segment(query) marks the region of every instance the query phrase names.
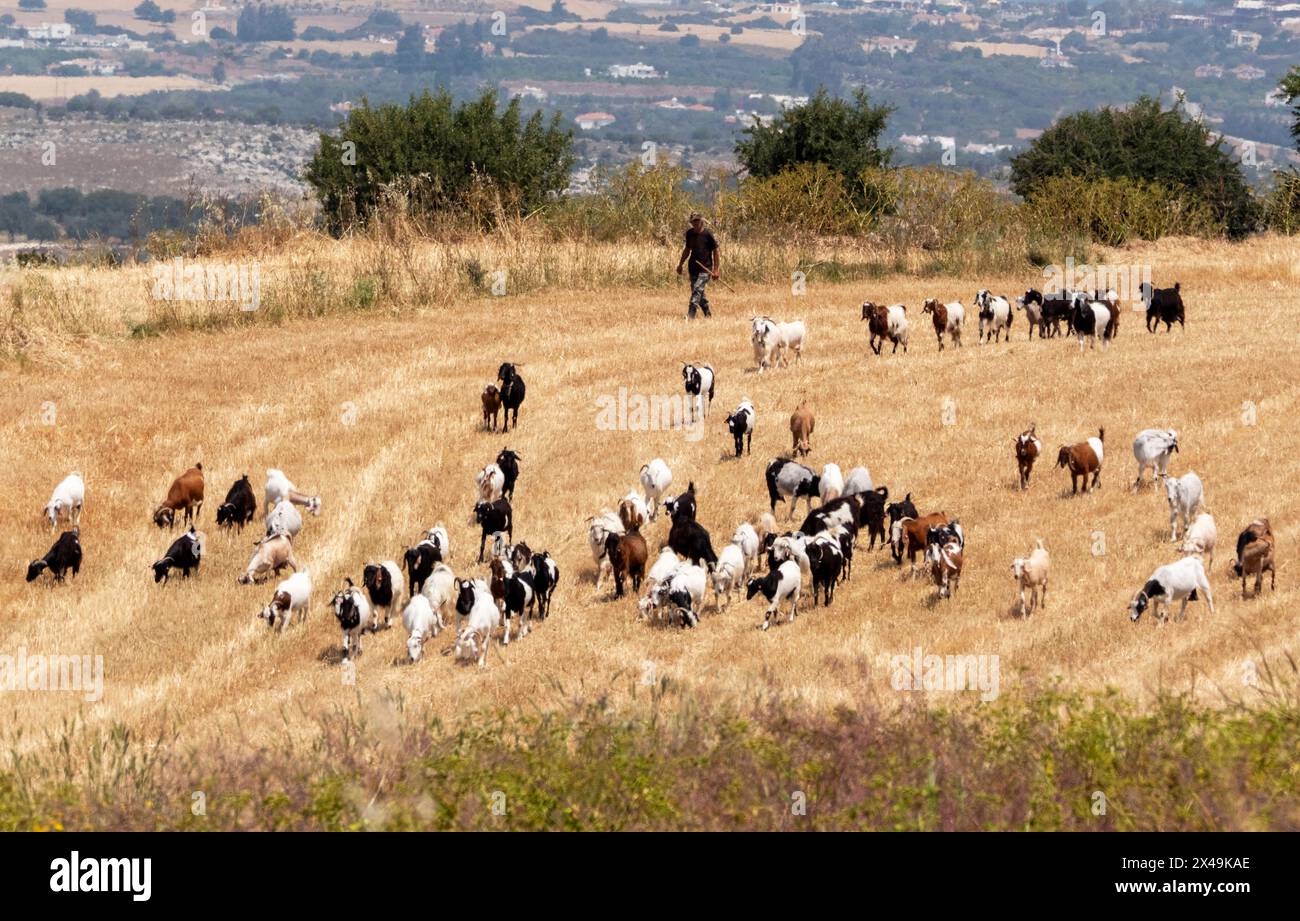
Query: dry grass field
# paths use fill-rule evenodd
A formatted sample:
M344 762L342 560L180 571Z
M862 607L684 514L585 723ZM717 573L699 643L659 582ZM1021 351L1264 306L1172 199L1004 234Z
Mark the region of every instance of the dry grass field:
M1243 661L1278 660L1297 640L1295 545L1300 498L1293 484L1300 385L1290 355L1300 261L1291 243L1264 240L1235 247L1180 241L1111 254L1115 260L1151 263L1157 283L1181 282L1189 304L1187 331L1149 335L1130 313L1110 350L1080 353L1073 341L1028 342L1022 316L1010 344L978 345L972 328L964 348L938 352L930 329L916 321L908 354L869 356L857 305L865 298L908 304L915 323L924 296L969 299L980 286L1013 295L1035 283L1035 277L888 279L871 284L811 285L803 298L756 286L713 290L714 319L687 325L682 318L686 289L575 291L475 300L410 316L363 315L134 339L102 335L67 341L60 359L8 360L0 370L0 501L7 522L0 544L7 571L0 614L0 650L104 656L105 697L91 704L74 694L5 694L6 717L31 746L74 714L93 726L119 722L145 731L173 720L193 740L234 733L261 741L302 723L294 714L327 706L364 707L392 692L448 718L472 706L548 707L574 694L630 694L645 671L732 698L774 691L822 709L871 696L892 706L890 657L913 652L998 655L1003 692L1053 679L1083 690L1114 686L1137 700L1160 688L1240 691ZM853 575L829 608L804 606L797 621L761 634L759 600L706 614L696 630L653 628L634 619L634 602L596 593L583 520L626 494L643 462L662 456L674 470L674 490L696 482L701 520L718 543L766 505L763 466L789 448L787 416L803 395L817 410L812 464L868 465L877 484L962 520L968 536L965 576L955 599L938 602L926 581L904 581L885 553L859 551ZM435 521L450 528L456 573L476 576L477 531L467 524L475 472L507 444L523 456L514 535L558 558L563 574L552 617L522 642L494 646L485 672L436 654L407 667L401 626L368 639L353 687L341 680L339 634L325 602L346 575L357 579L366 560L395 558ZM1183 447L1171 469L1200 473L1221 537L1212 577L1217 612L1195 603L1183 624L1128 623L1125 605L1153 568L1178 556L1168 543L1166 502L1152 488L1133 494L1132 436L1144 426L1177 427ZM248 472L259 492L265 468L280 467L325 504L320 518L308 518L295 550L316 584L309 621L275 637L254 617L272 588L236 585L255 536L219 533L213 515L231 481ZM701 441L676 432L601 431L595 420L601 395L678 393L682 360L709 361L718 373L717 395ZM172 477L201 459L208 481L201 521L210 550L198 577L155 586L149 568L174 537L149 522ZM71 469L83 472L89 490L82 525L85 568L69 585L23 584L23 568L52 542L39 513L54 484ZM1247 601L1226 572L1237 530L1257 514L1270 516L1279 541L1278 590ZM756 312L807 320L811 337L801 364L760 376L752 370L747 320ZM530 387L518 430L506 436L481 430L477 394L502 360L517 362ZM1043 537L1054 564L1047 607L1029 620L1012 617L1009 562ZM1051 468L1056 446L1094 434L1105 425L1107 454L1100 492L1071 498L1065 473ZM1027 493L1017 490L1011 441L1033 421L1046 446ZM753 454L736 461L722 419L745 396L758 408ZM652 551L667 537L664 518L646 528ZM90 270L84 284L114 287L114 274Z

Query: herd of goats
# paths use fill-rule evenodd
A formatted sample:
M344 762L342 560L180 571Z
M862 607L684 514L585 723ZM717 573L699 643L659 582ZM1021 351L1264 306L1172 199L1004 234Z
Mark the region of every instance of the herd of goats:
M921 515L909 494L890 504L888 487L874 485L867 469L826 463L819 472L797 461L810 453L816 418L805 400L790 417L792 451L773 460L764 470L770 510L740 524L718 553L707 530L697 521L696 484L669 496L674 472L658 457L639 469L640 492L633 488L616 506L586 520L597 590L611 577L617 599L631 583L640 619L686 627L698 624L711 585L716 609L725 610L737 592L767 600L763 631L786 611L791 623L809 586L813 604L831 605L837 585L851 577L854 551L864 530L868 552L888 543L894 562L933 579L939 599L950 598L961 582L965 536L960 521L937 511ZM489 566L486 577L457 578L450 567L451 545L447 529L439 522L397 560L366 563L359 587L348 577L329 602L342 631L342 661L360 655L362 634L387 628L397 613L406 629L409 661L420 661L426 641L455 621L455 642L442 651L485 666L491 637L500 629L502 646L530 632L529 618L546 619L561 570L549 553L514 542L512 505L521 457L507 447L475 477L474 519L481 531L476 564ZM1139 490L1146 470L1164 484L1170 517L1170 537L1184 556L1156 569L1133 598L1128 613L1134 622L1148 609L1163 623L1172 603L1181 602L1177 618L1200 596L1215 610L1206 568L1212 568L1217 532L1197 473L1170 476L1167 466L1180 444L1176 430L1146 429L1132 441ZM313 589L310 573L294 557L293 543L303 526L302 512L320 515L321 498L301 492L280 469L269 469L263 491L264 531L239 583L260 583L289 569L257 616L282 633L294 620L305 620ZM206 536L195 528L204 500L204 470L199 462L176 478L152 518L159 528L174 529L179 514L188 528L153 566L155 583L197 572L206 552ZM1033 289L1015 303L1042 337L1054 336L1061 322L1078 338L1114 338L1120 313L1114 292L1046 296ZM52 529L69 524L43 558L30 562L28 583L47 570L58 583L81 568L80 518L85 499L84 478L74 472L57 485L43 512ZM761 315L750 322L755 362L759 373L800 358L807 335L803 321L781 323ZM1275 584L1274 537L1267 518L1252 521L1238 536L1233 573L1260 593L1265 572ZM481 394L483 430L509 432L527 392L516 366L506 362ZM1105 454L1105 430L1058 450L1057 467L1068 471L1074 492L1098 488ZM1021 617L1045 605L1051 556L1040 540L1029 553L1011 563ZM862 307L874 353L888 340L907 349L906 307L866 303ZM218 528L240 531L257 516L258 499L246 474L233 484L215 513ZM692 420L707 418L715 391L715 374L708 364L684 364L681 372ZM981 341L1008 336L1014 311L1009 300L981 290L976 296ZM1185 322L1180 287L1144 290L1148 329ZM966 312L961 304L926 300L922 312L932 315L941 350L945 335L959 346ZM737 458L752 446L755 409L747 399L725 418ZM1013 441L1020 487L1026 490L1042 444L1033 425ZM663 510L670 522L666 540L653 564L642 531ZM778 503L786 503L790 522L802 497L807 513L797 530L780 530L775 517Z

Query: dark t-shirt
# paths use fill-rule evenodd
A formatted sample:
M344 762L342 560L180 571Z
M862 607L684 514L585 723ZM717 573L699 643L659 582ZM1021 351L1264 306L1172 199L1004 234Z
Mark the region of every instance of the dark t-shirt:
M713 264L713 253L718 247L717 241L710 230L704 229L697 232L693 227L687 229L685 233L685 247L690 250L688 269L692 279L702 272L711 271Z

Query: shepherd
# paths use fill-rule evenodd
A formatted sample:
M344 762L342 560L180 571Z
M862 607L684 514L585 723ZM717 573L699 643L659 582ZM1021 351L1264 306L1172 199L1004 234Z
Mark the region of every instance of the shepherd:
M687 319L694 319L698 307L706 318L711 317L710 306L704 289L709 279L720 279L719 268L720 253L719 246L712 232L704 227L704 221L700 212L692 212L689 218L690 226L685 232L684 247L676 271L679 276L689 259L688 266L691 290Z

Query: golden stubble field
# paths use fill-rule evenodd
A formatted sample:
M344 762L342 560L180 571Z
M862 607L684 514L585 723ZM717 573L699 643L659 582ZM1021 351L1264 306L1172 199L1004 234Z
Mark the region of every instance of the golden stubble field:
M1240 694L1243 662L1278 659L1296 646L1297 405L1300 383L1294 360L1299 252L1286 240L1232 246L1176 241L1112 257L1151 264L1158 285L1181 280L1189 311L1186 333L1148 335L1138 314L1127 314L1111 350L1080 353L1073 340L1029 341L1020 315L1010 344L979 346L972 326L965 347L940 353L918 310L924 296L970 299L980 286L1014 297L1036 277L914 279L810 287L802 299L780 290L713 288L714 320L685 324L685 289L566 292L474 301L408 318L367 315L138 340L102 338L70 343L64 361L10 361L0 368L1 651L104 656L105 698L91 705L72 693L4 693L4 722L32 743L70 717L146 730L175 722L186 736L255 741L305 725L303 711L368 705L394 694L444 716L497 704L547 709L563 698L607 693L626 701L651 663L683 701L700 691L742 698L774 690L823 708L872 696L894 704L889 658L913 652L999 656L1002 691L1055 678L1081 689L1114 686L1140 699L1160 687ZM938 603L927 581L902 581L886 552L860 553L832 608L805 606L797 622L760 633L762 599L706 614L696 630L656 629L634 620L634 601L595 593L584 520L634 487L640 465L659 455L699 491L699 517L718 545L766 504L763 467L789 447L788 414L804 395L818 414L811 463L865 464L890 493L960 518L967 532L966 572L955 599ZM438 655L445 633L418 666L405 666L402 628L367 638L354 687L341 680L338 631L326 601L346 575L357 579L366 560L394 559L435 521L450 528L456 574L476 575L477 530L468 524L475 472L507 444L524 458L515 503L516 537L557 557L563 573L551 618L522 642L493 647L485 672ZM1183 444L1170 472L1198 471L1218 523L1220 547L1211 578L1218 612L1196 603L1183 624L1128 623L1126 602L1156 566L1174 559L1163 492L1133 493L1132 435L1147 426L1177 427ZM266 468L282 467L301 489L323 495L323 515L307 519L295 551L316 582L309 621L275 637L254 616L273 588L236 585L257 532L231 536L216 531L214 509L237 476L249 472L259 496ZM597 429L600 395L678 393L682 360L710 361L719 377L706 437ZM198 577L155 586L149 567L174 537L149 522L171 479L199 459L207 475L208 556ZM39 513L55 483L72 469L84 472L88 493L81 531L87 557L80 577L66 586L23 583L24 566L52 543ZM1246 602L1227 572L1237 531L1257 514L1271 517L1279 545L1277 592ZM747 321L755 312L807 320L811 335L801 365L759 376L753 372ZM502 360L517 361L530 389L517 432L493 434L480 430L478 394ZM1043 537L1054 561L1047 607L1028 621L1009 614L1014 593L1008 565ZM863 299L907 303L915 325L909 354L869 356L858 306ZM1056 448L1106 426L1108 452L1099 493L1072 499L1066 472L1052 469ZM1029 492L1018 491L1011 440L1033 421L1046 444ZM744 397L758 408L753 454L735 461L723 418ZM667 537L664 517L646 528L652 554ZM88 274L89 284L115 284L108 271ZM955 410L954 425L942 424L946 399Z

